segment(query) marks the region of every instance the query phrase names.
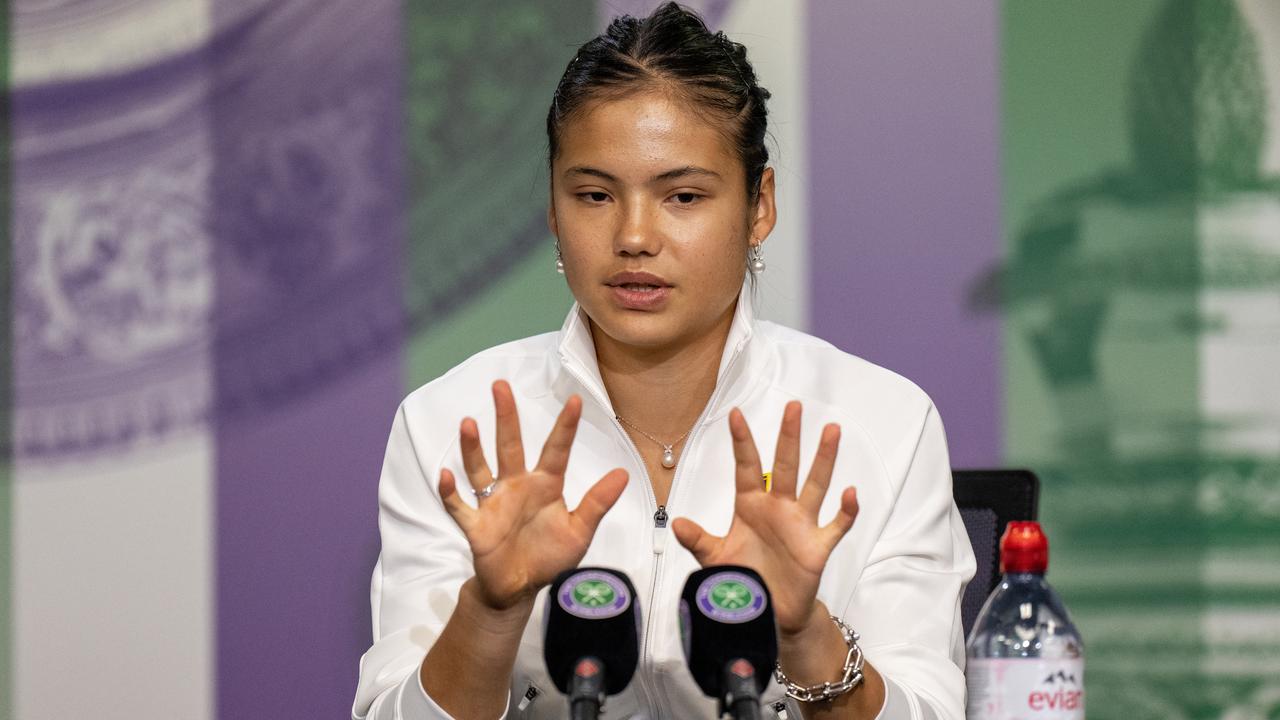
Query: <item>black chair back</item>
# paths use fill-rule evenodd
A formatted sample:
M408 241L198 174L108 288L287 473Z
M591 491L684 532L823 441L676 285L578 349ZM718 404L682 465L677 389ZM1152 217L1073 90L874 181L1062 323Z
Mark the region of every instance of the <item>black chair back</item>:
M1037 519L1039 480L1030 470L993 469L989 470L953 470L953 496L961 514L975 555L977 568L974 577L965 590L962 601L962 615L964 634L967 639L982 605L1000 581L999 562L999 539L1010 520L1033 520Z

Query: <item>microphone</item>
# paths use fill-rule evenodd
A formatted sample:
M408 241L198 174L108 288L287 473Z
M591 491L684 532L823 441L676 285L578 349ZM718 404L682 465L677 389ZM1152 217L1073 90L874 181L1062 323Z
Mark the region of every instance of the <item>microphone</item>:
M569 570L560 574L551 585L544 618L544 658L549 675L559 691L569 696L570 719L575 720L593 720L598 717L606 696L621 693L630 682L638 663L640 611L633 584L623 572L604 568L589 567Z
M684 651L690 672L703 693L718 700L718 717L728 714L736 720L756 720L760 718L760 694L767 685L778 656L777 638L770 594L761 577L754 570L739 566L710 566L692 573L685 583L680 602L680 625Z

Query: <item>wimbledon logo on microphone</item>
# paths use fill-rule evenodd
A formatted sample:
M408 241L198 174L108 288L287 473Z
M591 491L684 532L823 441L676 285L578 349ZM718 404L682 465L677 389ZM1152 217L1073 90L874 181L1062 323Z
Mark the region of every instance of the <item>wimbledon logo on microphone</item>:
M585 619L606 619L619 615L631 605L631 597L625 585L612 575L596 571L584 571L571 576L562 584L558 597L558 602L565 611L577 617Z
M763 587L754 579L742 573L733 571L714 573L699 585L696 596L697 604L703 614L717 621L727 623L743 623L753 620L761 615L766 607L766 596Z

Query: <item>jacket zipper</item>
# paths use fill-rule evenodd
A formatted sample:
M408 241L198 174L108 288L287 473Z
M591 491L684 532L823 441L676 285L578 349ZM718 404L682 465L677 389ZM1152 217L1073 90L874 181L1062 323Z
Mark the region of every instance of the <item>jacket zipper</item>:
M655 529L654 538L654 554L662 554L665 547L665 532L669 518L665 505L658 505L658 509L654 514L654 525Z
M646 622L643 629L640 653L640 663L648 668L648 674L654 674L654 664L649 650L652 621L657 612L655 602L664 566L663 560L666 542L670 532L667 527L669 515L666 505L658 505L643 459L639 458L646 475L646 494L656 508L654 515L654 547L652 579L647 604L650 609L650 622ZM718 383L697 421L682 452L682 458L697 442L707 417L715 406L724 386ZM668 495L668 505L674 497L682 475L683 465L678 465ZM739 342L725 370L724 377L729 374L741 353L743 343ZM614 423L627 439L635 455L639 456L639 452L619 422ZM656 717L663 717L655 702L647 702ZM646 696L650 695L642 673L636 677L641 680L640 687L644 688Z
M618 431L626 441L635 461L643 472L645 493L652 506L657 508L654 513L653 560L654 564L651 576L651 582L646 603L643 607L648 616L643 625L639 659L640 668L647 668L647 672L636 673L637 686L643 694L646 708L655 713L657 712L656 693L652 692L646 681L646 675L653 672L653 663L647 659L649 639L649 630L656 611L653 602L656 592L661 567L659 562L665 545L666 528L668 516L665 505L658 505L648 470L638 449L619 421L615 417L613 422ZM678 469L672 481L672 491L679 474Z
M648 670L635 675L637 686L644 695L647 708L661 717L656 701L656 693L651 692L645 679L646 674L654 674L654 663L649 656L650 628L657 611L654 602L662 571L666 540L668 534L667 523L669 517L667 506L658 504L647 468L637 447L615 415L612 420L614 426L626 441L626 445L643 473L645 493L654 509L653 568L646 607L649 616L643 627L639 661L641 667ZM695 424L682 453L693 447L701 433L703 424L719 397L724 386L718 382L716 387ZM578 373L566 364L567 368L604 408L610 407L607 397L603 397ZM740 357L745 339L736 346L722 377L727 377ZM668 493L668 503L673 498L681 476L683 465L678 465Z
M626 441L625 445L630 450L633 460L640 469L645 479L644 488L652 506L657 507L656 497L653 491L651 478L641 455L635 444L615 416L611 416L611 421L618 432ZM610 407L607 397L602 396L587 380L568 363L563 364L604 409ZM635 676L637 686L644 698L644 705L652 710L656 705L644 679L645 672L638 672ZM654 612L652 602L656 589L657 566L655 567L646 605L641 608L651 619ZM639 661L640 669L646 665L645 656L648 640L648 630L651 623L646 620L643 627ZM654 534L655 558L659 556L657 550L659 535L656 523L659 512L665 513L665 506L655 511L655 528ZM673 477L673 489L675 484L675 477Z

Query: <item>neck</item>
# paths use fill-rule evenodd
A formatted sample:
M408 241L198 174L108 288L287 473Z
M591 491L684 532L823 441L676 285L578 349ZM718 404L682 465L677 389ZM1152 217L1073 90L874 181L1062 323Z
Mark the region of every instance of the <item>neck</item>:
M689 342L662 348L638 348L617 343L592 323L590 327L595 348L600 375L616 414L664 442L671 443L691 428L706 406L717 383L717 373L736 307L736 301L711 329Z

